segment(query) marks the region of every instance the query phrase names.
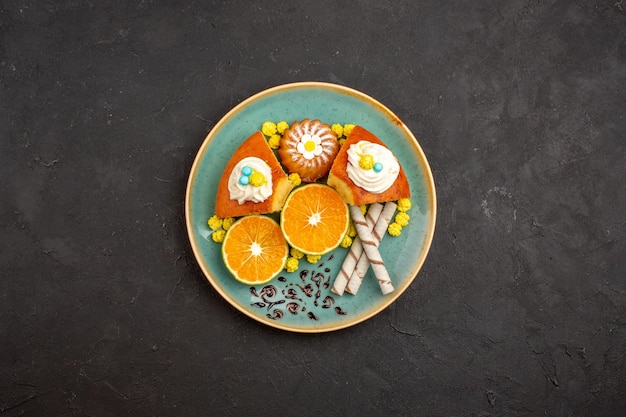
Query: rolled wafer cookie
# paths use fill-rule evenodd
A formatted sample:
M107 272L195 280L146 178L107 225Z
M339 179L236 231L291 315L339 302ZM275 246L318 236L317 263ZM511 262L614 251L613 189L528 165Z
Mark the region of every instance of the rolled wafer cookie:
M386 233L387 228L394 215L397 208L397 204L391 201L385 203L384 207L372 231L372 237L377 247L379 246ZM354 270L347 284L346 291L351 294L356 295L361 284L369 268L370 264L369 260L366 256L362 254L358 261ZM393 291L393 287L390 282L383 282L378 280L379 285L383 293L386 294Z
M363 246L364 252L369 260L373 271L381 287L383 294L388 294L394 290L390 277L375 242L371 232L368 230L366 221L358 206L349 205L349 207L353 220L356 229Z
M354 240L338 274L332 286L331 291L336 294L341 296L345 289L357 263L363 252L363 247L360 238L357 236ZM379 217L383 209L383 205L379 203L375 203L370 205L365 217L369 230L372 230Z

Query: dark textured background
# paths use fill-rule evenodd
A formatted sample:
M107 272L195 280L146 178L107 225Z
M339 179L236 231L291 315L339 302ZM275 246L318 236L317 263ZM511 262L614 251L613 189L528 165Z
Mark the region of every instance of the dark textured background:
M22 2L7 0L0 3L0 272L0 415L185 416L189 415L618 416L626 410L626 195L624 190L626 115L626 4L619 0L392 1L214 1L210 2L102 1ZM417 280L392 307L358 326L326 335L299 335L267 328L235 311L207 284L191 253L184 225L184 189L193 158L207 132L232 106L260 90L282 83L313 80L333 82L356 88L384 102L418 135L433 169L439 200L437 229L431 252Z

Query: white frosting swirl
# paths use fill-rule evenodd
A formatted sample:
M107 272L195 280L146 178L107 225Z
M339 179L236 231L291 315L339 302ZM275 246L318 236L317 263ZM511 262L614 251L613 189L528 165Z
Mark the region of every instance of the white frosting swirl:
M358 186L374 194L379 194L387 190L395 181L400 171L400 167L396 158L390 150L383 146L367 141L360 141L351 145L347 152L348 157L347 172L350 179ZM373 156L375 162L382 164L382 169L379 173L372 169L364 169L358 164L363 155L369 155Z
M268 197L272 195L272 178L270 166L262 159L255 157L247 157L238 162L230 174L228 182L228 188L231 200L237 200L240 205L247 201L251 201L257 203L265 201ZM242 185L239 180L243 175L242 170L246 165L254 171L261 173L266 178L266 183L260 186L254 186L250 184L246 185Z

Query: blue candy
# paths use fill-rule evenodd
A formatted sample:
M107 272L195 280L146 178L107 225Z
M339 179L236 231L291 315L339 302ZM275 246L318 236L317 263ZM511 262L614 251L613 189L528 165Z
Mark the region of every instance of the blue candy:
M381 172L383 170L383 166L382 163L378 162L376 162L373 167L373 170L376 172Z
M241 171L244 176L249 176L253 173L252 168L246 165L246 166L243 167Z
M249 184L249 176L243 175L239 178L239 183L244 186L245 186Z

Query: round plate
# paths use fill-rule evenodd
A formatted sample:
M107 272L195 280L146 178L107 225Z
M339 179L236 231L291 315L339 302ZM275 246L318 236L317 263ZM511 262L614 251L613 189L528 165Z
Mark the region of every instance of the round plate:
M427 255L434 233L436 213L436 195L431 171L423 151L412 133L387 107L365 94L343 86L317 82L303 82L278 86L261 92L247 99L232 109L215 125L202 144L192 166L186 192L186 225L193 252L205 276L219 294L237 309L252 318L272 327L298 332L325 332L349 327L370 318L387 307L405 291L415 278ZM412 207L408 214L412 218L399 237L386 236L378 247L394 284L395 291L383 296L370 268L357 294L334 295L330 289L347 253L346 249L339 248L325 256L315 265L300 259L300 269L293 273L284 272L268 284L252 287L237 282L224 266L221 255L221 245L213 241L206 221L214 214L217 186L222 173L234 150L266 121L285 121L289 123L307 118L318 119L325 123L358 124L377 135L395 154L406 172L410 186Z

